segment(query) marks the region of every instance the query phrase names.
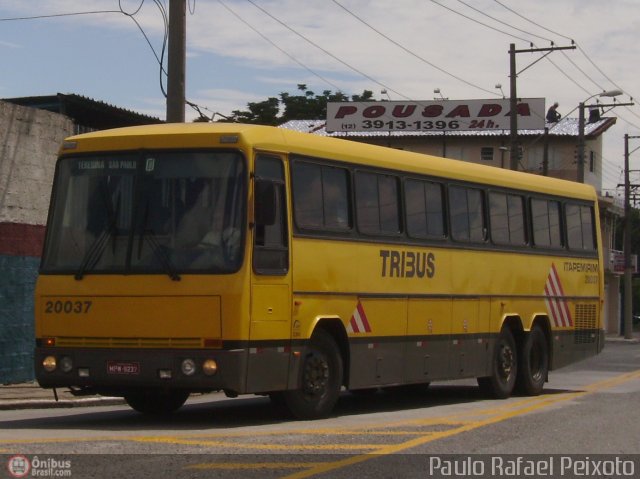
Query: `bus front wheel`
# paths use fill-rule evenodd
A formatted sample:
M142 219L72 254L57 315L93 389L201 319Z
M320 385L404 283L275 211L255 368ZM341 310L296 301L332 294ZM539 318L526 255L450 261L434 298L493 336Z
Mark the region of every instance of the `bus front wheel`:
M321 329L314 332L311 337L308 349L301 365L297 389L284 391L282 395L285 406L292 415L299 419L312 419L326 417L331 411L337 402L342 384L343 374L343 361L338 347L332 335Z
M491 371L491 376L478 378L478 383L482 391L488 395L496 399L504 399L510 396L514 388L517 375L518 364L516 344L513 335L508 327L504 327L501 331L496 342L492 358Z
M170 414L177 410L185 403L189 396L189 392L176 390L170 391L146 390L142 390L125 394L124 399L131 408L140 413L152 415L159 415Z

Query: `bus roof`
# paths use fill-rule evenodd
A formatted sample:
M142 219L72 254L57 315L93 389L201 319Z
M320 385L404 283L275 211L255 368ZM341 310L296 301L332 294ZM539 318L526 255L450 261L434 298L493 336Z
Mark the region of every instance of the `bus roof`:
M61 150L62 154L120 150L206 148L223 146L303 155L367 166L497 186L592 200L596 198L595 190L589 185L463 161L450 159L347 140L323 137L274 127L233 123L177 123L172 124L148 125L104 130L70 137L66 139Z

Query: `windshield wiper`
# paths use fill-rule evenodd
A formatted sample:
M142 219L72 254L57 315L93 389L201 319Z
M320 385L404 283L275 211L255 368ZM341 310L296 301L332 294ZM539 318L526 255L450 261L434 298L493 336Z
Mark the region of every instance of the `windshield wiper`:
M142 229L139 237L138 246L138 260L142 256L143 241L146 240L150 246L154 255L164 270L173 281L180 281L181 279L165 248L157 241L157 237L154 230L151 228L145 228L148 221L149 205L148 200L145 206L143 218Z
M115 224L111 224L108 228L102 231L102 232L88 250L84 257L79 269L74 276L76 280L82 280L86 271L93 269L102 255L109 239L113 236L115 236L116 231Z
M109 221L108 225L100 234L88 249L78 270L74 276L76 280L82 280L86 271L93 269L99 260L110 238L115 236L117 232L116 224L120 208L121 195L119 193L116 208L114 212L109 196L108 186L103 185L103 198L106 208Z
M145 229L140 234L138 246L138 259L141 256L143 241L146 240L150 246L154 255L164 270L173 281L181 281L181 276L177 273L176 269L164 247L157 241L155 232L151 229Z

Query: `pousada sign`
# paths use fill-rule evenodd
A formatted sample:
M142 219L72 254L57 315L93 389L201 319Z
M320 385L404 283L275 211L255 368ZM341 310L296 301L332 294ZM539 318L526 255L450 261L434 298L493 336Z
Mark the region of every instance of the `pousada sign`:
M455 100L409 101L355 102L331 102L327 104L327 131L357 131L361 132L380 131L441 131L472 130L510 130L510 99L499 99L497 100ZM518 99L517 106L518 129L543 129L545 121L545 98L534 98L532 99Z

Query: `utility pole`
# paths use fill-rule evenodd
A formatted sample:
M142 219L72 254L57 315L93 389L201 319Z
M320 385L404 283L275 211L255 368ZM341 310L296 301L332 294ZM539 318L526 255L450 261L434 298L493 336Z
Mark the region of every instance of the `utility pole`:
M579 105L579 114L578 143L577 168L577 183L584 183L584 173L585 151L585 103L581 102Z
M166 120L169 123L181 123L185 121L185 81L186 59L186 0L169 0L168 64L167 79Z
M518 145L517 122L517 84L516 61L516 55L515 44L511 43L509 52L510 56L510 170L518 170Z
M576 49L575 45L567 47L557 47L553 46L546 48L533 48L521 50L515 50L515 44L511 43L509 52L510 58L510 152L510 169L514 170L518 170L519 154L518 141L517 112L518 108L517 87L517 76L554 51L561 50ZM516 72L516 54L521 53L533 53L537 52L548 52L519 72Z
M630 181L629 158L630 154L629 149L629 139L635 139L640 138L640 136L631 136L624 134L624 177L625 181L624 186L625 199L624 210L624 222L623 251L624 257L624 292L623 325L625 339L632 339L632 277L634 270L632 262L631 245L631 213L630 196L631 186Z

